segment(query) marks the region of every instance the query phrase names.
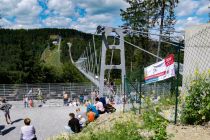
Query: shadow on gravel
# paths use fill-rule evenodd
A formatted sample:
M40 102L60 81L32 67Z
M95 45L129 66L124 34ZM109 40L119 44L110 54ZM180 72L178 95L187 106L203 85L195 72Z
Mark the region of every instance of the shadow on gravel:
M11 127L7 129L6 128L3 132L2 130L2 135L5 135L9 133L17 127Z
M18 119L14 121L13 120L12 124L17 123L23 120L24 119Z
M0 131L2 131L5 127L5 125L0 125Z

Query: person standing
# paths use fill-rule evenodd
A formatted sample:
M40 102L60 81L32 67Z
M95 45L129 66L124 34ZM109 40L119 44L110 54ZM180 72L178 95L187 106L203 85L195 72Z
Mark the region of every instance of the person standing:
M29 103L29 107L32 108L33 106L33 102L32 98L30 98Z
M5 115L5 117L7 124L12 124L11 118L10 115L10 111L9 110L11 109L12 105L6 102L6 99L3 99L2 102L1 106L0 104L0 109L4 111Z
M67 106L68 102L68 96L67 92L64 91L63 97L64 105L65 106Z
M30 118L26 118L25 120L24 118L24 122L25 126L21 127L21 140L37 140L36 136L36 132L35 129L33 125L30 125L31 121Z
M43 103L43 99L42 92L40 88L38 88L38 100L42 103Z
M28 103L29 105L28 101L28 97L25 95L24 99L23 97L24 107L27 108L28 108Z

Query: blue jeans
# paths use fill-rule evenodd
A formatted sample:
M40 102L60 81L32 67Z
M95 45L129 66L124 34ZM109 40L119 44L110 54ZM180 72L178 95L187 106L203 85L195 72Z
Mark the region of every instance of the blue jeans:
M73 134L74 133L69 126L64 126L65 129L68 133Z

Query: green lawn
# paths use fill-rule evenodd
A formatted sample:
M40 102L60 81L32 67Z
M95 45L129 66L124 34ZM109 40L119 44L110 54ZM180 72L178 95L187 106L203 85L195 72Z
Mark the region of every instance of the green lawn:
M45 64L49 66L54 66L56 69L61 70L62 64L60 60L60 51L58 51L58 46L54 46L53 49L46 48L44 52L42 54L41 60L44 60Z

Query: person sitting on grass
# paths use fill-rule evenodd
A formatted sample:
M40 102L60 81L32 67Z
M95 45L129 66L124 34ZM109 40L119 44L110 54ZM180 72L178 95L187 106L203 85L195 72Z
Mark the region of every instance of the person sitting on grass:
M21 127L21 140L37 140L35 133L36 133L35 129L33 125L30 125L31 121L30 118L26 118L25 120L24 118L24 122L25 126Z
M81 129L82 127L83 129L86 125L86 119L81 115L78 116L78 117Z
M89 112L91 108L91 110L95 113L95 118L96 120L99 116L99 113L95 106L93 104L89 103L86 104L87 110L86 112Z
M9 110L11 109L12 105L6 102L6 99L2 99L2 104L0 105L0 109L4 111L5 115L5 117L7 124L12 124L12 122L10 116L10 111Z
M75 114L74 113L70 113L70 115L69 113L70 119L68 123L68 126L65 126L65 129L70 133L79 133L80 131L80 124L78 119L76 117L75 119Z
M87 114L88 120L89 123L94 121L95 119L95 114L92 110L91 108L90 108Z
M87 120L86 112L81 111L80 108L77 108L76 111L76 118L79 119L78 115L79 116L80 115Z
M99 101L99 98L96 98L95 101L96 103L95 104L97 111L98 109L99 114L104 114L105 113L105 109L102 102Z

